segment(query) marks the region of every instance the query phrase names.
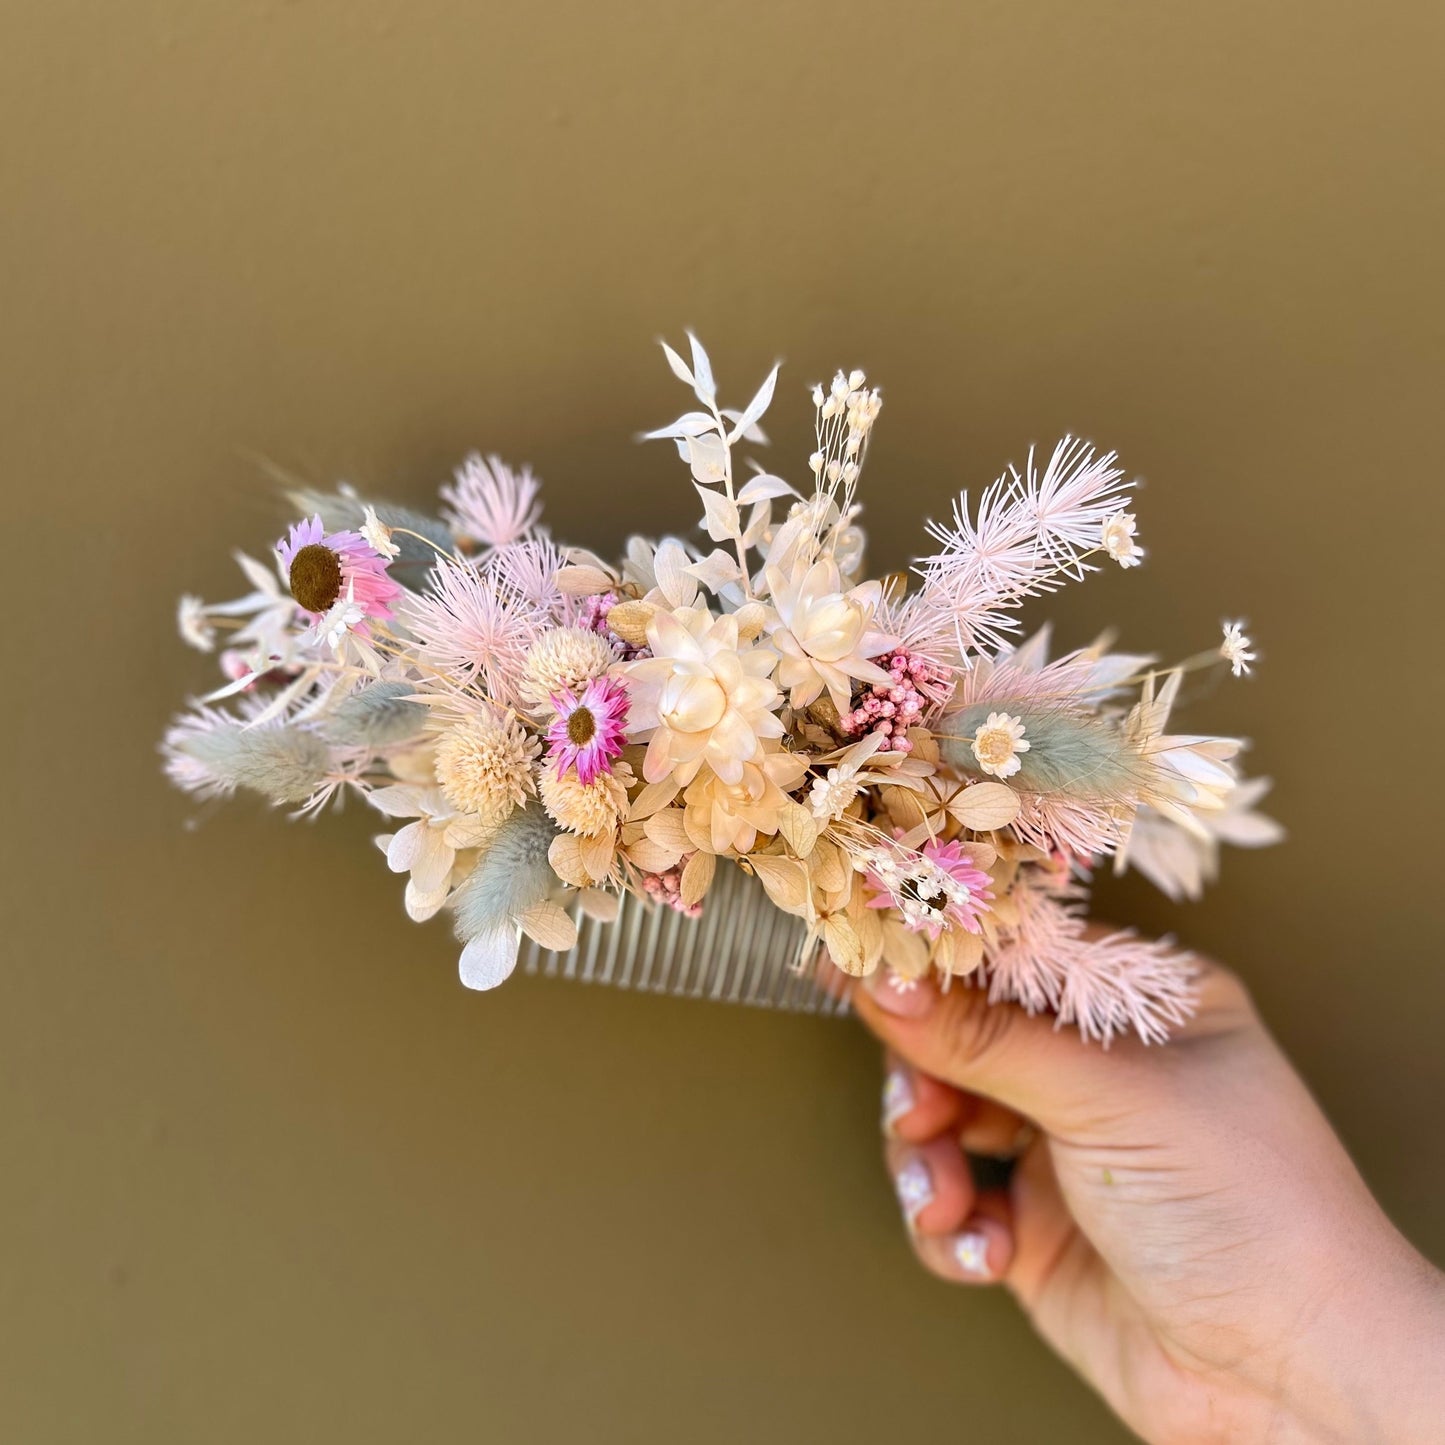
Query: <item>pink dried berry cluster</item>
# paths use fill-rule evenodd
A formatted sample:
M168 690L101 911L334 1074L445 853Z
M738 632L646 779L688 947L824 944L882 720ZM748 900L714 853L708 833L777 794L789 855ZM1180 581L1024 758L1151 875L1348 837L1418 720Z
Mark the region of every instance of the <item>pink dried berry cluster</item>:
M945 680L945 673L938 666L904 649L874 660L889 673L889 682L872 684L857 697L855 708L840 719L839 727L845 736L854 737L878 732L886 739L882 750L907 753L913 748L906 731L918 723L928 705L939 698L939 687Z
M667 906L689 918L699 917L703 911L701 903L685 904L682 899L680 891L682 864L661 873L645 873L641 875L641 885L645 893L656 902Z
M607 614L621 599L614 590L601 594L591 595L584 600L577 625L600 634L608 640L623 660L634 660L650 655L649 648L630 644L612 629L606 621Z

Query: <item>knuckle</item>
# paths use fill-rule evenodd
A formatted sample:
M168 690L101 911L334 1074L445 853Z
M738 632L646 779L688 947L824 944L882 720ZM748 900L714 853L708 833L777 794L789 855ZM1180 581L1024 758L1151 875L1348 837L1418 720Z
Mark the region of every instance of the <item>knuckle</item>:
M1001 1050L1011 1030L1014 1011L1008 1007L991 1006L983 989L956 986L945 998L940 1020L941 1039L949 1058L961 1070L969 1073L984 1064Z
M1237 1023L1256 1018L1256 1007L1250 991L1242 979L1231 970L1211 960L1200 960L1196 980L1200 1013L1210 1015L1224 1022Z

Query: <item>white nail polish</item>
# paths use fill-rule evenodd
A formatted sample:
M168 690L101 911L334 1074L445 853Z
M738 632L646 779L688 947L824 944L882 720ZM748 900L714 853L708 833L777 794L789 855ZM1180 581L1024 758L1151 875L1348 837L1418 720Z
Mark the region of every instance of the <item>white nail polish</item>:
M922 1159L914 1157L901 1168L895 1178L895 1189L907 1221L911 1226L918 1215L935 1198L930 1169Z
M987 1258L988 1242L987 1236L978 1232L970 1232L959 1236L954 1243L954 1254L956 1262L965 1273L979 1277L987 1277L989 1273Z
M905 1070L896 1069L889 1072L884 1086L882 1123L885 1131L891 1131L894 1124L913 1109L916 1101L910 1076Z

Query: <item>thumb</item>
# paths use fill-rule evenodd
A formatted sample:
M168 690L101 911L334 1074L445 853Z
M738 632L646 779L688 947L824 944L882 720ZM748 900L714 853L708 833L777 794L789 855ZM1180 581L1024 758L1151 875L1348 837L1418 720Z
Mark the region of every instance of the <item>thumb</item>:
M922 1072L964 1090L990 1098L1036 1122L1049 1133L1070 1133L1137 1096L1136 1085L1140 1071L1152 1065L1138 1040L1122 1039L1107 1050L1084 1041L1073 1029L1057 1030L1050 1015L1030 1015L1015 1003L989 1003L986 990L957 983L944 993L928 978L900 984L890 970L881 969L853 991L853 1006L860 1020L891 1049Z

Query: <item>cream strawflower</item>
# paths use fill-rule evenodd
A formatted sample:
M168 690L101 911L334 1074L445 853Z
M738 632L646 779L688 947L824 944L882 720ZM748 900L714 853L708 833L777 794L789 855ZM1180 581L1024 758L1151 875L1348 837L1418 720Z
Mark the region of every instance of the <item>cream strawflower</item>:
M513 716L500 719L488 712L476 712L449 728L438 741L435 756L436 777L443 793L453 806L492 824L499 823L536 791L531 764L540 751L540 741L527 733Z
M1107 518L1102 527L1101 544L1110 557L1122 567L1127 568L1139 565L1146 553L1135 541L1136 520L1134 514L1119 512Z
M1002 779L1009 777L1021 770L1022 760L1018 755L1029 750L1031 745L1024 737L1025 728L1021 719L1004 712L992 712L977 730L972 746L972 751L982 771Z
M550 699L562 693L579 694L589 682L605 673L617 659L606 637L593 630L579 627L561 627L544 632L527 650L520 685L521 693L531 706L540 710L550 708Z
M761 757L766 740L781 738L785 730L775 711L783 699L771 677L778 659L772 648L740 643L737 620L732 616L714 617L704 608L681 607L671 612L659 610L648 623L647 635L653 656L619 666L615 671L627 680L631 701L629 736L649 742L642 773L649 784L671 777L688 784L707 764L725 784L742 782L745 765Z
M560 773L554 764L545 765L540 772L539 793L546 811L561 827L590 838L614 831L627 806L627 787L634 779L627 763L617 762L611 772L600 772L591 783L583 784L574 768Z
M815 701L826 688L839 714L849 711L853 681L887 684L890 675L870 659L896 646L898 640L873 628L872 622L882 600L882 584L874 580L844 591L838 566L832 558L823 558L807 566L797 563L789 574L770 566L765 573L777 617L771 629L771 640L781 655L777 681L790 691L790 704L797 709Z
M791 753L776 750L742 766L736 782L725 782L710 767L699 771L683 793L685 831L701 852L745 854L753 848L760 832L772 836L778 832L783 805L788 801L787 792L802 782L807 761Z

